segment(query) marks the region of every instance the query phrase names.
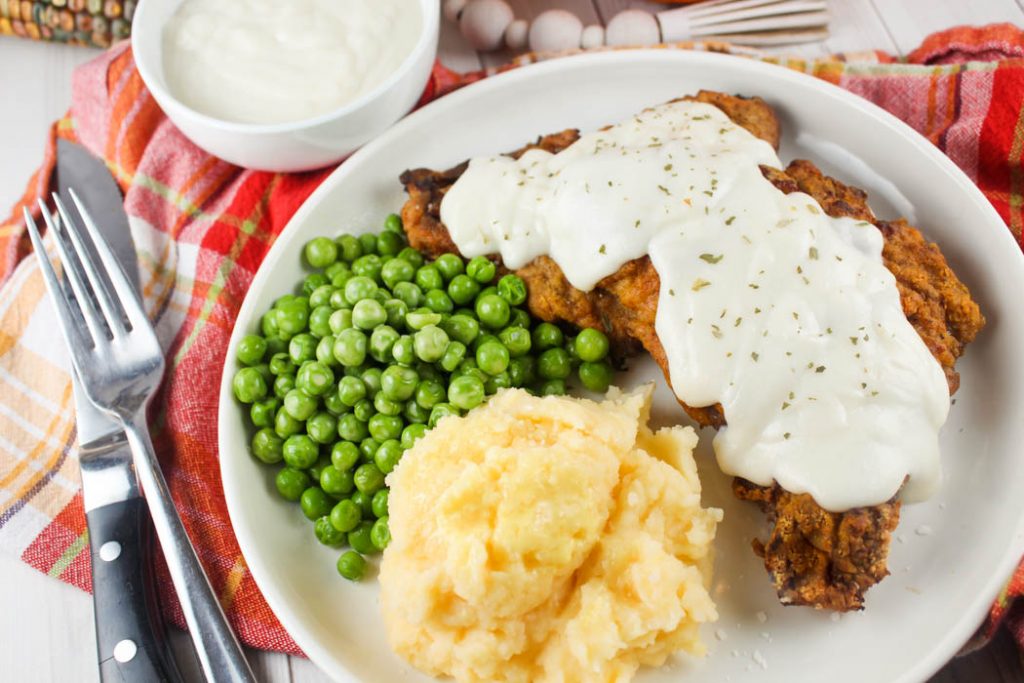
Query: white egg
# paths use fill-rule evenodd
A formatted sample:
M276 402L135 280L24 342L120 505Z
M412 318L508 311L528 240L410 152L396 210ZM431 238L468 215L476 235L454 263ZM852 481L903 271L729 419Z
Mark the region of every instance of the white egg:
M460 31L474 49L482 51L489 51L500 47L505 30L513 20L513 11L504 0L469 0L464 7L459 18Z
M580 46L585 49L592 49L603 45L605 37L605 30L603 26L599 25L591 25L584 28L581 37Z
M522 19L518 19L511 22L506 29L504 36L507 47L513 50L519 50L525 47L527 43L528 25L527 21Z
M443 7L443 13L446 19L453 22L457 22L460 13L467 3L467 0L444 0Z
M660 42L660 29L656 18L649 12L636 9L622 11L614 17L607 25L605 36L605 43L610 46L629 45L651 45Z
M582 23L577 16L568 11L555 9L544 11L534 19L529 29L528 38L530 49L537 51L560 51L579 47L583 28Z

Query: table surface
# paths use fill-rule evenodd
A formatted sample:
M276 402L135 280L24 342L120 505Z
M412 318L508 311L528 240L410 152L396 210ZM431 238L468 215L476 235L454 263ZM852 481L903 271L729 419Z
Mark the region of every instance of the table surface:
M2 557L0 563L0 658L4 671L0 678L13 681L89 682L98 681L90 595L38 573L14 558ZM48 125L66 110L70 97L70 79L73 68L97 53L84 48L42 44L0 36L0 81L4 95L0 115L0 207L9 207L20 195L31 172L41 158ZM900 0L831 0L831 35L825 42L780 50L810 56L835 52L877 48L901 55L915 48L928 33L959 24L980 24L1005 21L1024 25L1024 0ZM932 679L932 683L1024 681L1021 655L1010 637L1004 631L987 648L953 661ZM550 7L561 7L575 12L585 24L606 22L620 10L630 6L657 8L654 3L624 0L509 0L518 17L529 18ZM329 680L305 659L253 650L250 657L259 679L275 683L315 683ZM443 21L439 58L454 70L468 70L503 63L508 53L482 55L472 51L452 24ZM171 636L188 680L202 680L188 653L190 643L184 633Z

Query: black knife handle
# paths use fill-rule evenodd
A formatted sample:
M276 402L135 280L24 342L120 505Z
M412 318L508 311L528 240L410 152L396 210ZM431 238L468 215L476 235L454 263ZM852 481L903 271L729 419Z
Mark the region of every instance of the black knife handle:
M150 560L151 520L147 505L142 498L134 498L92 509L87 514L91 551L94 610L101 683L180 683L181 678L166 640L157 602Z

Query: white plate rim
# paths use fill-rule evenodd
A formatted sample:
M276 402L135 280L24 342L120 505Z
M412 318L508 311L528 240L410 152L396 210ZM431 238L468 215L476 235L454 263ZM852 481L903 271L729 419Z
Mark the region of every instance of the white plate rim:
M626 49L574 55L538 62L485 78L444 96L414 112L356 152L331 173L301 205L271 247L253 279L239 312L227 349L233 349L247 330L236 322L253 319L255 303L251 292L260 290L293 234L323 198L334 190L358 165L351 163L372 155L395 135L415 126L437 106L452 107L481 94L549 73L595 65L613 66L618 62L676 60L689 68L728 61L730 67L777 80L798 82L874 118L877 125L888 127L909 138L917 150L944 171L987 218L987 222L1000 228L985 238L1000 241L999 247L1020 255L1020 250L1002 219L978 188L954 162L909 125L873 103L831 83L802 72L758 60L711 52L667 49ZM229 516L245 561L266 601L287 632L316 665L343 681L360 681L350 672L339 673L326 664L331 658L313 634L308 633L270 577L271 572L258 553L245 550L257 547L255 532L240 513L242 491L233 485L234 459L220 459L221 475ZM928 655L892 683L907 683L926 679L945 665L981 624L997 595L1024 554L1024 508L1018 514L1014 537L969 609L946 636L933 644ZM232 399L231 376L234 365L229 353L222 376L218 417L218 452L228 452L230 445L224 441L228 421L237 409ZM1024 285L1024 257L1013 260L1015 270L1006 276Z

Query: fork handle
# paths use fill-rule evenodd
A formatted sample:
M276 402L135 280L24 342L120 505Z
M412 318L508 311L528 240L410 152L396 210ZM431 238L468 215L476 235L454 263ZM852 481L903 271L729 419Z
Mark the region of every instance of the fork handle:
M92 564L94 610L101 683L123 683L129 681L164 683L180 683L182 679L170 651L159 615L151 566L152 532L149 513L144 500L136 497L95 508L87 512Z
M256 683L256 679L246 660L238 641L227 622L225 615L176 510L153 448L143 409L130 421L126 420L124 426L138 475L168 567L204 676L209 683Z

